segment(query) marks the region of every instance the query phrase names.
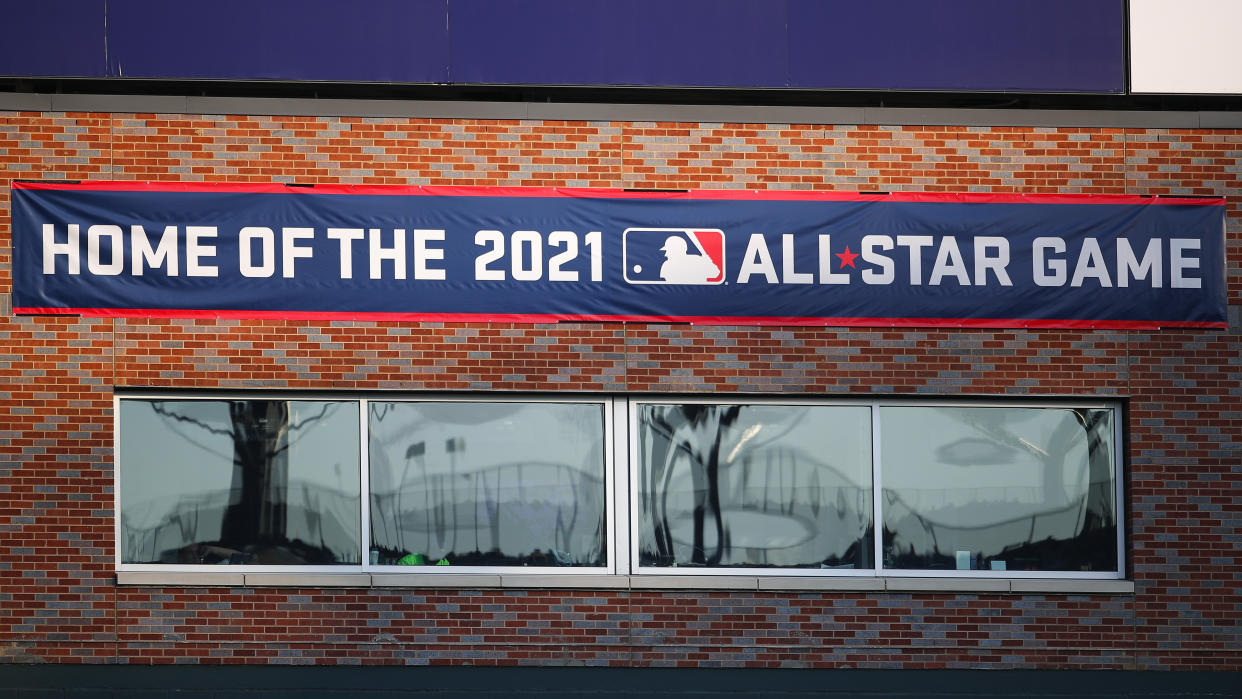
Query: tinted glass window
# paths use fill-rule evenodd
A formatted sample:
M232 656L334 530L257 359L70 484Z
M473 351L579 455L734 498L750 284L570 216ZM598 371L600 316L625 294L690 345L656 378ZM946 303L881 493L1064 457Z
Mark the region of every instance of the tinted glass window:
M380 401L120 399L118 419L119 556L126 564L431 566L604 568L610 546L633 547L637 557L616 573L671 572L677 569L800 569L806 574L856 570L1045 573L1044 578L1076 573L1119 574L1116 415L1113 408L859 403L847 405L633 402L633 421L609 434L607 402L425 399ZM627 529L609 532L608 501L613 490L633 503ZM620 444L628 447L628 461L610 485L606 460ZM370 541L362 538L364 501L369 507Z
M355 402L252 400L191 401L126 399L120 402L121 552L125 563L241 564L278 565L356 564L360 562L360 454L358 406Z
M1114 442L1111 409L1032 408L885 407L880 409L884 568L920 569L1038 571L1113 571L1117 569Z
M378 564L403 565L601 566L606 564L604 411L601 404L490 402L372 402L370 417L370 466L372 555Z
M674 404L638 407L638 535L641 566L768 567L848 569L872 567L871 417L868 407Z

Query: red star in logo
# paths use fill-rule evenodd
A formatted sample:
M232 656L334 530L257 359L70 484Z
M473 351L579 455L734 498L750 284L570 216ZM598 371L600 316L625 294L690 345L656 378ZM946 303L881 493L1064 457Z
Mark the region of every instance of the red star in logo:
M855 260L859 255L851 252L849 246L847 245L843 253L837 253L835 254L841 261L840 267L843 268L847 266L856 269Z

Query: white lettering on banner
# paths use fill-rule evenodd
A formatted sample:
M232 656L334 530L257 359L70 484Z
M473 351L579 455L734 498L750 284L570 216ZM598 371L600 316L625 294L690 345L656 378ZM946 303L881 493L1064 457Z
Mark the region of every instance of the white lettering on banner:
M177 226L166 225L157 246L153 251L145 230L141 225L131 225L132 271L133 276L144 276L144 263L154 269L167 265L167 275L173 277L178 276L179 267Z
M1134 252L1128 240L1120 237L1117 242L1117 287L1128 287L1131 273L1138 280L1150 275L1152 288L1161 288L1163 283L1162 266L1162 251L1159 240L1150 240L1141 261L1136 260Z
M542 237L538 231L526 230L514 231L511 237L511 271L513 279L519 281L539 281L542 277Z
M899 247L905 248L910 286L917 287L923 284L923 250L934 246L936 253L927 285L936 287L947 278L952 278L962 286L971 287L969 267L954 235L941 237L938 244L933 236L898 236L894 243L893 236L869 235L862 237L860 258L873 267L862 270L859 275L864 283L882 286L895 283L898 265L903 259L890 257L887 252ZM738 273L738 283L747 283L760 273L769 284L814 284L815 273L797 271L794 236L786 232L781 234L781 274L778 278L767 238L761 233L751 233ZM1010 238L977 235L972 242L974 249L974 286L986 286L990 274L1001 287L1013 287L1009 272L1010 256ZM850 284L850 273L840 271L846 264L846 257L832 251L832 236L822 233L818 238L818 284Z
M311 258L314 254L311 248L297 245L295 241L314 239L314 228L293 228L287 227L282 229L282 277L287 278L295 278L295 260L299 258Z
M393 246L389 248L382 247L381 229L371 228L368 232L369 254L369 275L371 279L382 279L382 260L389 260L393 261L394 278L403 281L406 277L405 238L406 231L402 229L395 229L393 233Z
M578 246L577 234L572 231L561 231L550 232L548 239L549 246L558 248L565 247L564 251L553 255L549 260L549 281L578 281L579 276L576 270L562 270L563 265L574 260L577 256Z
M1171 239L1170 244L1170 284L1172 288L1179 288L1196 289L1201 288L1202 279L1196 278L1190 278L1183 275L1184 270L1199 268L1199 257L1185 257L1184 252L1188 250L1200 250L1200 241L1196 239Z
M475 280L480 281L502 281L506 278L503 270L489 268L490 263L503 257L505 246L505 236L498 230L481 230L476 232L474 241L476 246L490 246L490 250L479 255L475 261Z
M239 270L243 276L250 278L267 278L273 276L275 269L275 253L274 233L270 228L262 227L243 227L239 235ZM260 261L257 265L253 263L253 245L256 240L260 243Z
M353 242L362 239L364 235L364 230L360 228L327 228L327 238L339 240L340 279L351 279L353 270L352 258Z
M955 238L951 237L944 237L941 241L928 282L930 286L938 286L947 275L955 278L960 286L970 286L970 280L965 263Z
M737 283L748 283L751 276L757 274L762 274L767 282L773 284L779 283L775 268L763 234L756 233L751 235L739 269Z
M1060 259L1044 260L1049 251L1059 254L1065 252L1065 243L1061 238L1053 237L1037 237L1033 243L1033 279L1038 286L1064 286L1066 279L1066 263Z
M1119 287L1130 287L1131 275L1135 281L1149 277L1151 288L1162 288L1164 275L1163 264L1164 257L1159 239L1150 240L1141 261L1137 259L1129 239L1118 238L1113 250L1114 264ZM1033 242L1033 279L1038 286L1063 286L1067 283L1068 263L1061 255L1067 252L1066 241L1058 237L1038 237ZM1105 253L1097 239L1088 237L1083 239L1075 256L1074 271L1068 283L1073 287L1080 287L1089 279L1093 279L1100 288L1112 287L1112 281ZM1169 275L1171 288L1201 289L1202 280L1197 277L1187 277L1184 272L1200 267L1200 257L1187 254L1191 250L1199 251L1201 243L1196 239L1174 238L1167 241L1169 249Z
M186 268L187 276L196 277L218 277L218 266L205 264L204 259L209 258L214 258L216 254L216 246L202 243L201 239L213 239L217 237L217 228L204 226L186 226Z
M895 283L897 261L885 253L897 247L907 248L909 285L916 286L923 285L922 251L937 244L932 236L897 236L895 245L893 237L884 235L865 235L861 241L861 259L873 267L861 270L860 279L868 285L890 285ZM737 283L748 283L752 276L761 275L770 284L811 284L815 278L814 273L797 271L794 235L781 234L782 266L779 278L765 235L757 233L750 235L737 278ZM1013 286L1007 268L1010 261L1009 242L1006 238L981 236L974 239L974 276L976 285L986 285L989 271L1001 286ZM955 236L945 236L940 239L928 284L939 286L944 278L951 277L963 286L971 286L971 277ZM836 264L845 265L841 254L832 254L831 235L819 234L818 239L818 284L850 284L850 273L832 269Z
M1008 239L1001 237L990 237L982 236L974 238L975 284L979 286L987 286L987 271L991 270L999 283L1003 286L1012 286L1012 282L1006 270L1010 260ZM988 255L988 249L994 249L998 252L994 257Z
M1089 277L1096 279L1101 287L1111 287L1112 285L1098 241L1094 238L1086 238L1083 242L1073 276L1070 283L1071 287L1080 287L1085 279Z
M820 284L848 284L850 278L848 273L836 272L832 271L833 256L831 252L831 236L827 234L818 235L819 280Z
M602 282L602 259L600 255L601 239L602 235L602 231L590 231L584 238L584 244L590 251L589 256L591 271L591 282Z
M766 237L757 233L750 236L737 277L737 283L749 283L752 276L761 275L768 284L791 284L802 285L815 283L816 273L808 271L798 271L795 249L795 237L791 234L781 234L782 274L778 275ZM835 261L832 252L831 235L821 233L818 237L817 265L818 269L818 283L831 285L850 284L849 273L834 272L832 268Z
M783 274L782 281L786 284L812 284L815 276L810 272L799 272L795 271L794 236L791 234L782 234L782 260Z
M545 277L543 235L537 230L515 230L509 237L499 230L478 230L474 238L474 245L487 248L475 257L475 281L503 281L509 277L517 281L539 281ZM556 282L579 281L578 271L564 269L565 265L577 260L579 247L577 232L557 229L549 234L546 245L552 249L564 248L561 252L552 255L547 262L547 280ZM602 281L602 261L600 257L600 231L590 231L584 238L584 244L588 251L590 267L590 281L595 282ZM501 262L507 251L510 257L508 273L503 266L493 267L494 263Z
M414 279L419 280L442 280L446 278L444 269L438 268L431 268L427 266L428 260L444 260L444 249L428 247L428 243L432 241L442 242L445 238L445 231L441 229L415 229L413 233L414 241Z
M119 225L93 225L88 228L87 237L87 268L90 273L99 276L117 276L124 270L124 258L122 238L123 234ZM109 263L102 263L100 254L102 247L106 247L110 257ZM107 245L102 244L106 238Z
M56 273L55 258L58 254L65 256L67 260L67 270L70 275L78 275L80 271L79 246L79 232L80 228L78 224L67 224L67 241L63 243L55 243L55 224L43 224L42 228L43 238L43 275L52 275Z
M798 285L849 285L854 278L867 285L893 285L900 278L911 287L944 285L1010 287L1011 240L1002 236L863 235L854 254L846 244L836 253L831 234L816 234L814 258L807 244L802 246L806 259L798 259L799 241L795 234L779 234L779 244L761 232L748 235L735 282ZM285 280L298 277L297 262L337 252L340 279L353 279L356 257L363 254L370 279L406 279L411 268L413 280L444 281L448 275L445 228L328 228L244 226L237 232L237 270L244 278L272 278L278 271ZM217 227L165 225L156 242L141 224L63 224L63 239L56 223L41 224L43 275L65 274L80 275L83 256L88 274L102 276L163 274L167 276L218 277ZM1039 287L1132 287L1144 281L1148 287L1183 289L1201 289L1201 240L1190 238L1150 239L1139 254L1131 240L1040 236L1031 241L1032 282ZM602 232L593 230L583 237L571 230L553 230L547 235L535 230L484 230L475 231L474 281L579 282L588 263L590 282L603 281ZM318 249L313 242L322 237L338 244Z
M861 275L864 282L868 284L879 285L891 285L895 279L894 266L892 259L875 251L877 247L883 250L891 250L894 242L890 236L878 235L867 235L862 237L861 246L861 254L864 261L879 267L879 271L871 270L864 270Z
M171 277L179 275L178 227L174 225L165 226L157 245L153 248L143 225L131 225L128 237L130 246L130 273L134 276L144 276L146 269L167 268L165 274ZM100 276L116 276L124 272L126 259L125 244L126 236L120 225L100 224L87 227L87 268L89 273ZM68 275L80 275L80 224L66 224L67 240L63 243L56 243L56 224L42 224L43 240L43 274L48 275L55 274L56 256L66 257ZM201 245L196 251L203 256L214 255L214 247ZM105 252L109 255L107 261L102 260Z
M932 245L934 241L932 236L899 235L896 239L897 247L909 247L909 284L914 285L922 285L922 280L921 249Z

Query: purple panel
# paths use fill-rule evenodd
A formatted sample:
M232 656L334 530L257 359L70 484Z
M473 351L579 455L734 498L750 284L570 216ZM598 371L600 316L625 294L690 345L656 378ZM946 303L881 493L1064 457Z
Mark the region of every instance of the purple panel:
M112 76L130 78L259 79L374 82L441 82L447 80L448 56L446 0L373 0L357 3L343 3L338 0L216 0L210 3L174 2L167 0L108 0L109 71Z
M784 87L787 74L787 26L784 0L526 0L522 2L497 2L493 0L449 0L452 41L452 81L459 83L593 85Z
M20 4L20 9L6 8L3 21L3 37L0 41L0 75L39 77L102 77L106 75L104 3L97 0L39 0Z
M881 3L834 0L636 0L378 0L350 5L331 0L220 0L211 4L142 0L47 0L27 3L7 17L6 40L0 43L0 75L204 79L261 79L360 82L659 86L968 91L1118 92L1124 91L1124 0L891 0Z
M1122 92L1124 88L1124 0L888 0L881 2L787 0L789 20L790 85L801 88L1064 92Z

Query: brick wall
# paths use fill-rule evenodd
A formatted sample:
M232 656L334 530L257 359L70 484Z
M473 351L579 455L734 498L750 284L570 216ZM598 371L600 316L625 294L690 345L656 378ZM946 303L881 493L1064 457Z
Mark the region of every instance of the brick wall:
M1171 332L703 327L677 325L342 322L14 317L11 312L7 186L0 195L0 662L548 664L805 667L1242 669L1242 166L1242 132L1201 130L510 121L0 112L0 185L16 178L674 188L746 188L1211 195L1228 197L1230 331ZM644 391L920 395L1103 395L1129 397L1127 540L1134 596L495 590L117 588L113 574L112 388L149 387L545 391Z

